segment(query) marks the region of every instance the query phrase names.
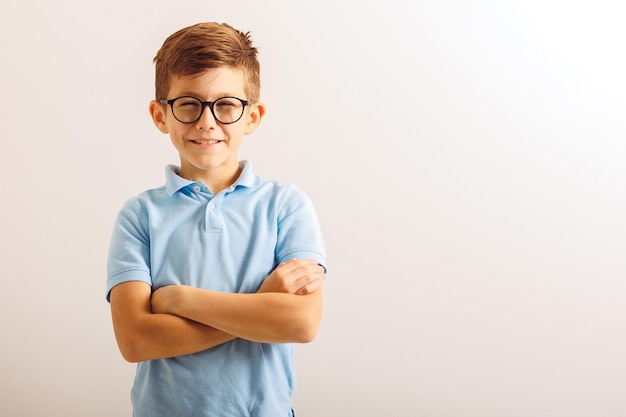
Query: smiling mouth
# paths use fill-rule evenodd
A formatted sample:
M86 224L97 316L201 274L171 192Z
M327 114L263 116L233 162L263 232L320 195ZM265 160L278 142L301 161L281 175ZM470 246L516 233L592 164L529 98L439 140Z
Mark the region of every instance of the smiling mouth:
M222 140L190 140L193 142L197 144L204 145L211 145L216 144L222 142Z

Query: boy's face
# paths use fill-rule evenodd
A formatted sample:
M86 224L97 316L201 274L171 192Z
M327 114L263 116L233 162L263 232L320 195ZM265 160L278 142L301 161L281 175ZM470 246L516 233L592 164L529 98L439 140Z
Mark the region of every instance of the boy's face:
M245 106L242 118L231 124L224 124L216 121L208 105L199 120L190 124L181 123L174 116L170 105L165 105L153 100L150 104L150 111L156 126L162 133L169 133L172 143L179 153L181 164L180 176L193 180L205 179L214 184L221 181L227 182L232 181L239 171L238 149L245 135L252 133L258 126L265 110L261 103L255 103ZM222 97L236 97L246 101L244 85L245 81L244 71L228 67L220 67L208 70L202 74L190 76L176 76L172 79L167 100L185 96L192 96L204 101L214 101Z

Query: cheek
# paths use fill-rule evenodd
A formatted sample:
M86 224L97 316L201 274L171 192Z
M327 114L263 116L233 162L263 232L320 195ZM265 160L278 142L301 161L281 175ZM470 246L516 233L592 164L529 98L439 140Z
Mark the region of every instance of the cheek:
M189 131L191 127L184 125L179 124L181 123L177 123L174 125L169 125L168 128L170 135L171 136L173 140L181 140L188 136Z
M234 132L229 132L228 136L231 140L233 142L239 143L243 141L244 136L248 133L242 130L238 130Z

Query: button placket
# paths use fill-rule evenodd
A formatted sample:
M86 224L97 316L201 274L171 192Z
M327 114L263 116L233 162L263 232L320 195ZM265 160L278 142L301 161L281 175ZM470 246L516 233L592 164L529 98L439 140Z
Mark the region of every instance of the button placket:
M220 197L213 197L206 205L205 215L206 217L206 230L207 234L220 234L222 226L218 207L219 203L216 199Z

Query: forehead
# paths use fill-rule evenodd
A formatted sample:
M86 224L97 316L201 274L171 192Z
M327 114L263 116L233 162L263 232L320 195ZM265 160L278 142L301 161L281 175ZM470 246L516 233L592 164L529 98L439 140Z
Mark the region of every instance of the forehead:
M210 69L202 73L193 75L174 75L171 79L168 97L172 98L183 95L192 95L202 99L209 100L225 96L233 96L245 99L245 75L243 70L229 67L219 67Z

